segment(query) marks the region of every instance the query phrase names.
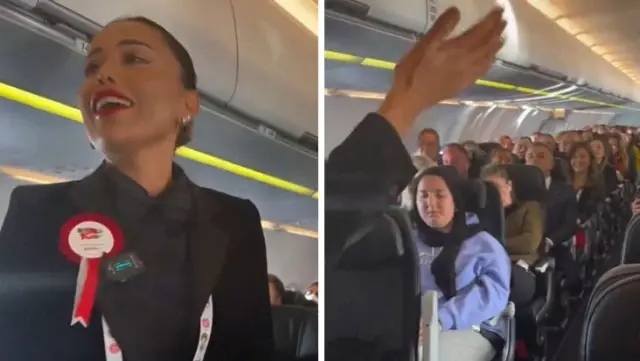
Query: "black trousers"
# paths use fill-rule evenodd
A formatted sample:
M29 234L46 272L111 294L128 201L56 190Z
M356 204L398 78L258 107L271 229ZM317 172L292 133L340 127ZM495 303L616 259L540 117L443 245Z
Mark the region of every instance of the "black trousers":
M527 306L534 298L536 289L536 280L535 275L529 272L522 267L514 263L512 265L510 300L515 304L517 310L518 308Z

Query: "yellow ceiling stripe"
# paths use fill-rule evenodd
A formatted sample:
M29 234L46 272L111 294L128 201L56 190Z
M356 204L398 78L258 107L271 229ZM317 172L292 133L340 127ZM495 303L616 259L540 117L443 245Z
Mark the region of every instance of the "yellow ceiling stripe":
M316 190L252 169L188 147L180 147L176 153L180 156L202 164L220 169L227 172L259 182L267 184L280 189L301 195L310 197L314 199L318 199L318 195ZM8 99L39 110L71 120L79 123L83 122L80 110L62 103L52 100L0 82L0 97Z
M547 96L551 98L563 99L572 102L629 110L636 111L640 111L640 109L626 106L608 103L579 97L573 97L543 90L539 90L490 80L480 79L475 82L475 84L481 86L504 90L518 92L532 95ZM362 66L386 70L393 70L396 64L394 62L342 53L333 51L325 50L324 55L325 59L340 62L355 64Z

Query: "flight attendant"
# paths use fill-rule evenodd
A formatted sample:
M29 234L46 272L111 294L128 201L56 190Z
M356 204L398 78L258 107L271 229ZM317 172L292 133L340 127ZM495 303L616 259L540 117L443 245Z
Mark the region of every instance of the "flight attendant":
M173 161L175 149L190 141L194 119L199 109L195 70L190 56L183 46L164 28L145 18L130 18L112 22L92 40L84 69L85 79L80 91L81 108L87 133L93 146L104 154L105 161L96 171L82 180L52 185L20 186L13 191L7 215L0 234L0 352L2 361L46 360L75 361L110 361L271 360L273 353L272 326L267 276L265 241L258 211L252 202L195 185Z

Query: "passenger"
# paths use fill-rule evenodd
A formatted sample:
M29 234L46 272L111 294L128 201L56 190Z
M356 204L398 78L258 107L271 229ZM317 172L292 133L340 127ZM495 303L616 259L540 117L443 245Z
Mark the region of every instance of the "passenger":
M470 156L471 159L477 158L483 155L484 155L484 153L480 147L477 142L470 140L462 142L462 145Z
M516 143L512 152L523 164L525 159L526 153L529 147L531 146L532 142L530 138L528 137L521 137Z
M272 274L269 274L268 277L269 292L270 302L271 306L279 306L284 303L283 299L286 291L283 282L276 276Z
M457 143L450 143L443 148L442 155L442 164L446 166L452 166L459 172L461 176L465 178L469 178L469 174L470 160L469 155L465 148L461 144Z
M536 288L536 282L535 275L529 271L529 267L535 264L539 257L538 251L543 237L543 214L542 207L538 202L530 201L519 202L515 197L513 186L505 169L500 165L489 165L483 169L482 178L493 183L499 191L505 212L505 223L506 249L512 261L511 298L517 309L528 305L534 299Z
M595 213L600 202L604 201L605 195L604 181L601 178L600 171L595 161L595 157L591 151L589 144L585 142L578 142L573 145L569 153L571 161L571 173L570 182L576 192L577 205L578 209L578 223L582 224L590 219Z
M568 154L573 144L581 141L581 138L578 132L574 131L566 131L562 133L562 136L557 137L559 138L558 145L558 149L561 153Z
M570 242L574 235L578 216L577 203L574 189L564 181L552 178L551 173L555 163L552 151L545 143L534 143L527 154L526 160L527 164L536 166L544 173L545 181L549 194L546 212L545 230L544 234L546 243L550 250L550 254L556 259L557 267L564 275L566 287L573 291L578 291L581 285L578 266L571 253Z
M492 165L493 164L511 164L512 162L512 154L506 149L502 148L498 148L493 150L490 157Z
M417 194L411 215L418 229L417 246L420 258L421 292L438 291L441 296L438 312L440 325L443 331L439 337L440 360L447 361L491 361L497 353L502 351L506 334L505 322L491 322L495 317L499 316L508 303L511 272L510 262L502 244L477 224L467 224L463 192L466 182L455 170L445 167L434 167L424 171L416 177L412 186ZM473 328L479 327L479 332Z
M437 164L433 163L429 158L419 155L412 155L412 162L417 171L416 175L425 169L432 167L437 166ZM403 208L410 210L413 204L413 200L415 196L412 192L410 186L406 186L400 196L400 203Z
M608 195L617 188L618 180L615 169L609 162L611 152L610 152L608 140L607 136L596 134L589 144L594 156L594 158L603 178L606 194Z
M554 157L560 157L565 158L565 155L561 152L559 151L558 146L558 145L555 139L551 134L545 133L541 133L540 135L535 142L539 142L545 144L548 148L552 150L552 153Z
M514 147L514 143L512 139L508 135L504 135L499 138L499 142L501 146L509 152L512 152Z
M91 143L104 155L105 161L96 171L81 180L51 185L20 186L14 189L0 236L0 285L11 279L22 278L24 283L1 296L0 317L0 347L3 361L50 360L114 360L113 350L128 361L159 361L192 360L195 355L204 360L270 360L274 351L264 236L258 211L252 202L195 185L173 160L177 148L189 142L199 106L195 69L189 53L168 31L145 17L117 19L92 38L84 69L84 81L79 95L84 125ZM105 248L96 250L107 255L96 296L81 299L83 307L73 307L81 257L95 257L95 250L82 250L82 235L99 240ZM79 287L90 295L99 273L91 272ZM214 337L210 337L213 308L215 312ZM126 249L120 254L128 263L114 257L118 249ZM115 265L131 266L121 273ZM72 319L87 323L70 326Z
M610 135L608 140L611 151L611 162L614 167L618 173L618 180L621 181L629 176L629 159L625 144L624 145L620 134L615 133Z
M424 128L420 133L418 139L420 154L428 159L432 163L438 164L437 163L439 159L440 146L440 142L439 133L435 129L431 128Z
M318 282L313 282L307 289L305 293L305 298L308 300L317 304L318 303L319 291L319 286Z
M608 130L606 126L601 124L594 127L594 132L595 134L604 135L608 133Z

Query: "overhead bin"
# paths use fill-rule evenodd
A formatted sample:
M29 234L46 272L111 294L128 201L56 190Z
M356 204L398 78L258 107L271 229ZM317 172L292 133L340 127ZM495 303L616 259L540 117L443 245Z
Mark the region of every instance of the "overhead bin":
M318 132L317 112L318 72L318 36L307 29L272 0L232 0L236 19L239 56L239 68L237 88L230 105L270 122L296 136L300 137L306 132L317 136ZM278 0L282 2L299 3L308 3L309 8L316 9L316 5L307 0Z
M506 33L506 44L497 58L525 67L537 66L540 70L563 74L571 81L614 93L620 96L640 101L640 86L559 26L550 20L524 0L500 0L506 9L505 15L509 23ZM394 1L380 0L356 0L369 6L368 17L418 33L422 33L432 25L433 20L447 8L455 5L461 10L462 18L456 33L460 33L487 13L495 4L496 0L398 0Z
M168 29L187 47L193 57L199 78L199 87L204 93L252 118L258 119L299 139L306 132L317 135L317 37L305 28L273 1L221 0L190 0L177 6L174 0L114 0L99 2L81 0L29 1L58 4L103 26L118 17L140 15L150 18Z

